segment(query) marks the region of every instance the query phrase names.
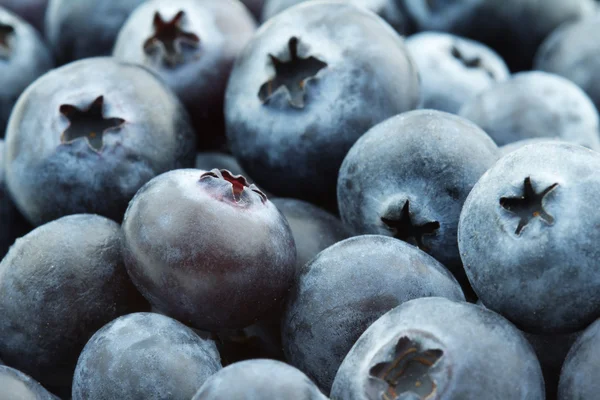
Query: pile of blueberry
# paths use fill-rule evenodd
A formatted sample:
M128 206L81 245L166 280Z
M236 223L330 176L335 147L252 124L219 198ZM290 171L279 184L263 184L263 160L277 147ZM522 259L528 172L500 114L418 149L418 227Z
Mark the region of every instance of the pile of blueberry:
M0 285L0 400L327 400L600 400L600 1L577 0L0 0Z

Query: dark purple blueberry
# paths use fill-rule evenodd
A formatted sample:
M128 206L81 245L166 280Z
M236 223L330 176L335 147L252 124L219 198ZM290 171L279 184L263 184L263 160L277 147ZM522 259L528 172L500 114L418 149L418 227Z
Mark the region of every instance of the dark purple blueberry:
M466 102L459 111L459 115L474 122L487 132L498 145L502 146L516 141L533 138L555 138L585 146L595 150L600 149L599 119L598 112L589 97L578 87L570 81L557 75L536 71L515 74L508 80L492 86Z
M38 32L33 29L30 25L14 14L3 7L0 0L0 132L0 137L4 137L6 126L12 109L18 98L28 85L53 67L53 61L50 53Z
M48 0L48 6L45 18L45 35L59 65L65 64L79 59L98 56L107 56L111 54L115 41L119 31L129 15L138 6L146 0Z
M241 1L248 9L252 14L257 21L260 20L265 0L241 0Z
M504 61L493 50L478 42L450 34L439 32L424 32L408 37L406 41L407 48L418 68L421 81L421 102L419 108L432 109L454 113L458 113L461 106L469 99L497 82L506 80L510 74Z
M418 104L419 88L417 71L405 48L401 37L372 13L360 8L334 1L312 1L286 10L263 25L236 61L227 89L225 109L227 133L233 153L257 184L277 196L297 198L333 208L335 201L335 184L339 167L345 154L356 140L372 126L391 116L413 108Z
M24 235L33 229L17 209L7 190L5 182L4 159L4 152L5 148L3 140L0 140L0 259L4 257L10 246L14 243L15 239Z
M296 263L298 271L321 251L338 242L353 236L352 230L341 222L338 218L326 211L310 203L295 199L287 198L276 198L271 201L285 217L289 224L295 241L297 253L297 261Z
M0 398L4 400L60 400L40 385L37 381L17 370L6 366L0 366Z
M593 399L597 397L600 390L600 381L597 379L598 375L598 359L600 359L600 321L598 320L589 326L575 342L569 351L565 361L562 367L558 390L558 400L574 400Z
M399 0L347 0L343 2L359 7L361 7L376 13L401 34L408 34L410 29L408 19ZM266 0L262 12L262 20L265 21L293 6L306 2L308 0Z
M309 379L305 374L293 367L279 361L262 359L254 359L233 364L212 375L201 387L192 400L255 400L278 399L319 400L328 400Z
M458 233L459 248L466 272L475 292L486 306L508 318L525 331L542 334L571 333L582 329L600 316L600 252L597 244L600 240L600 216L597 202L600 197L600 154L580 146L562 143L541 143L524 147L504 156L477 182L465 203L460 218Z
M337 370L354 343L371 323L396 306L414 298L433 296L446 297L458 301L465 300L460 286L449 271L435 260L416 248L398 240L380 235L366 235L351 238L338 243L324 250L302 269L290 293L281 326L284 352L288 361L308 375L325 393L329 392Z
M79 213L96 213L121 222L129 201L140 187L155 176L171 169L193 166L195 154L195 139L184 108L171 91L149 72L138 66L118 63L109 58L94 58L73 63L47 73L30 86L20 98L11 117L6 138L6 178L8 187L18 207L35 226L65 215Z
M3 7L19 16L33 26L40 32L44 32L44 21L47 5L49 0L0 0L0 7Z
M191 329L177 321L163 315L152 313L134 313L119 318L109 323L96 332L85 346L78 360L73 383L72 400L101 399L135 400L139 399L152 400L166 399L173 400L189 400L209 377L221 369L220 357L213 342L201 338Z
M113 52L115 58L122 61L142 65L154 72L176 93L188 110L198 137L198 146L202 148L217 148L223 145L225 137L223 106L227 81L235 59L255 32L255 22L247 9L238 0L153 0L140 5L131 15L119 33Z
M440 0L412 0L403 2L406 13L419 31L443 31L470 38L488 45L500 53L513 71L530 69L537 49L544 39L557 27L563 23L592 15L598 9L592 0Z
M189 169L168 172L153 179L140 190L130 204L123 222L126 244L125 259L129 273L138 288L151 304L174 318L203 330L213 331L242 328L249 325L279 303L291 284L295 269L295 249L293 237L287 222L277 209L256 186L248 184L243 176L235 176L226 170L205 171Z
M562 25L549 35L537 51L534 65L536 69L560 75L572 81L584 90L595 104L596 108L600 108L600 42L596 39L598 35L598 26L600 22L600 13L598 15L568 24Z
M348 153L340 170L338 181L338 206L343 221L360 233L368 233L392 236L418 247L431 255L460 277L463 273L457 242L457 226L463 203L474 185L487 169L491 167L498 158L498 149L488 135L471 122L451 114L432 110L418 110L398 115L376 126L360 138Z
M515 327L499 315L482 307L464 302L456 302L443 298L420 298L405 303L384 315L376 321L363 333L344 360L336 376L331 395L331 399L358 400L397 400L453 399L470 400L480 399L493 400L544 400L544 383L540 366L529 343Z
M49 389L59 394L70 390L72 377L78 357L88 339L101 327L118 316L148 308L147 304L129 280L122 258L122 244L123 238L119 224L98 215L80 214L65 217L41 226L16 241L0 264L0 356L6 364L30 375Z

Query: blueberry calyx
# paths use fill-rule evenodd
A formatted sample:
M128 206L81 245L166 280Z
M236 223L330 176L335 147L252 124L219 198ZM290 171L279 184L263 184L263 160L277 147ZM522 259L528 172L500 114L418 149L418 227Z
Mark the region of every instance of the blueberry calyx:
M258 96L265 105L272 95L280 88L284 88L289 95L288 102L290 106L300 109L304 108L305 102L305 85L307 80L314 78L321 69L328 67L326 63L312 56L305 58L299 57L298 52L299 39L295 37L291 37L288 43L289 57L287 61L269 54L270 59L275 71L275 75L269 80L261 86Z
M369 372L370 378L368 389L371 399L392 400L398 399L403 393L412 393L422 400L431 398L437 389L437 385L433 378L429 376L429 371L440 359L443 355L443 351L439 349L430 349L424 350L421 345L403 335L398 341L391 359L372 366ZM381 394L381 381L385 382L387 387Z
M460 50L456 43L451 48L451 55L460 62L467 68L479 68L483 70L493 79L495 79L494 73L488 69L483 65L482 60L479 56L469 57L465 56Z
M157 49L162 48L162 59L165 64L170 67L174 67L184 62L183 46L195 49L199 48L200 39L196 34L185 31L181 28L181 24L185 16L185 12L181 10L169 21L165 21L158 11L155 12L153 22L154 34L144 42L143 49L146 54L153 54Z
M11 52L11 47L9 42L9 38L14 34L14 30L13 26L6 24L0 22L0 59L9 59Z
M104 146L104 134L109 130L121 127L126 121L121 118L105 118L103 113L104 97L101 95L94 100L87 109L80 109L72 105L64 104L60 106L59 111L63 115L69 120L69 124L67 128L61 135L60 139L62 144L68 144L82 138L86 140L90 149L98 153L101 152Z
M525 227L533 218L538 217L548 225L553 225L554 221L554 217L549 214L543 207L544 198L554 189L558 186L558 183L554 183L539 193L535 191L532 185L530 176L524 179L523 197L502 197L499 204L506 210L517 215L520 219L515 234L519 236Z
M235 203L239 203L246 188L259 195L262 203L267 202L267 197L255 184L249 184L245 177L241 175L233 175L229 170L223 169L214 169L204 173L200 177L200 181L209 178L214 178L224 180L231 184L232 192L232 197Z
M406 200L403 205L399 216L394 205L381 217L381 221L386 225L389 230L393 232L393 236L396 238L410 243L410 239L413 239L416 244L421 250L426 251L430 250L423 244L423 236L430 235L435 235L437 230L440 228L440 223L436 221L427 222L421 225L415 224L412 216L410 212L410 201Z

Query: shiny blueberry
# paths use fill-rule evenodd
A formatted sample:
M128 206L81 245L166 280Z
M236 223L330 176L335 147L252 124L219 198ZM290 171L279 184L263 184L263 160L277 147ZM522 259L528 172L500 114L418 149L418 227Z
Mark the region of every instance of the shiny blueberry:
M192 169L183 169L162 174L145 185L131 201L123 222L125 237L125 259L129 273L138 288L151 304L170 316L201 329L211 331L242 328L249 325L281 301L291 284L295 269L296 252L293 237L287 222L277 209L256 186L248 184L244 177L232 175L229 171L215 169L209 172Z
M255 32L255 23L253 18L245 7L236 0L153 0L140 5L131 15L121 30L115 44L113 55L118 60L142 65L156 73L176 93L188 110L198 136L198 146L204 148L218 148L225 140L223 105L227 82L234 60Z
M600 316L600 268L597 261L600 257L600 250L597 245L600 240L600 215L597 211L600 192L600 154L580 146L561 143L542 143L524 147L503 157L477 182L465 203L460 218L458 233L458 244L466 272L475 292L486 306L511 320L524 331L543 334L568 333L580 330Z
M6 138L6 179L9 190L20 210L35 226L65 215L79 213L96 213L120 222L130 200L141 186L155 176L169 170L193 165L195 154L195 138L184 109L173 93L154 76L139 66L118 63L110 58L94 58L76 62L49 72L28 88L20 98L10 120Z
M354 142L372 126L391 116L414 108L418 102L419 88L417 71L405 48L401 37L372 13L348 4L332 1L315 1L296 6L277 15L262 27L242 52L236 62L227 88L225 108L227 131L232 151L242 166L258 184L277 196L298 198L335 208L335 184L339 167L346 153Z
M442 298L420 298L405 303L385 314L371 325L360 337L344 360L336 376L331 395L331 399L358 400L423 400L427 399L496 400L514 399L525 400L544 400L544 384L541 369L532 348L520 332L506 320L497 314L482 307L464 302L457 302Z
M281 326L284 352L288 361L311 377L328 394L339 366L354 343L371 323L391 309L409 300L420 297L433 296L447 297L458 301L465 300L460 286L449 271L431 257L416 248L396 239L378 235L366 235L351 238L338 243L324 250L301 270L289 296Z
M138 399L153 400L165 399L174 400L189 400L208 377L216 373L221 367L219 355L213 342L201 338L191 329L177 321L163 315L152 313L134 313L116 319L103 327L93 335L81 353L76 367L72 391L72 400L79 400L100 398L105 399L134 400Z
M130 281L123 262L121 246L123 239L119 224L98 215L80 214L65 217L41 226L16 241L0 264L0 341L0 357L10 366L18 369L38 380L47 388L60 394L70 391L72 375L80 352L89 338L102 326L120 315L146 309L147 304Z

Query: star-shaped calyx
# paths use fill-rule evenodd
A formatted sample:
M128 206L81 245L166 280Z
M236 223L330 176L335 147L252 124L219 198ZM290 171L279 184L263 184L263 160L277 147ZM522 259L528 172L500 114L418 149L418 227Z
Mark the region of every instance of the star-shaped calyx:
M524 182L523 197L502 197L499 204L508 211L520 217L515 233L520 235L525 226L534 218L538 217L548 225L554 224L554 217L549 214L543 207L543 202L545 197L559 185L556 183L552 184L539 193L534 190L530 177L525 177Z
M423 237L427 235L434 235L440 227L440 223L436 221L428 222L421 225L415 224L410 212L410 201L406 199L399 216L386 215L381 217L381 221L392 231L395 238L408 242L412 239L420 249L427 251L428 249L423 242Z
M422 400L430 399L432 395L436 393L437 385L429 374L430 369L438 362L443 355L443 351L439 349L431 349L423 350L419 344L412 341L407 337L401 337L397 343L391 360L376 364L369 370L371 383L367 388L370 399L393 400L398 399L401 395L410 393ZM385 382L386 388L382 393L380 381Z
M184 55L183 51L184 47L195 49L199 48L200 39L196 34L189 32L183 30L181 26L185 17L185 11L180 11L169 21L164 21L161 15L157 10L154 16L153 22L154 32L152 36L145 41L143 48L146 54L151 54L162 48L162 58L166 65L173 67L184 62Z
M495 79L495 74L491 71L483 64L482 60L479 56L469 57L465 56L463 52L462 53L456 44L451 47L451 55L460 62L467 68L480 69L484 70L490 78Z
M0 22L0 58L6 59L10 56L11 52L11 47L9 41L10 37L14 34L14 28L10 25Z
M72 105L61 105L59 111L68 119L70 123L66 130L61 134L61 143L70 143L79 139L84 139L92 150L99 152L102 150L104 144L103 139L104 133L112 129L119 128L126 120L119 118L105 118L103 114L104 99L103 96L99 96L85 109L80 109Z
M293 37L288 41L289 59L285 61L270 54L269 56L272 64L275 70L275 76L261 86L259 93L260 100L264 103L268 101L272 94L276 92L280 87L284 87L289 94L289 104L295 108L304 108L305 102L305 84L307 80L315 77L318 72L327 66L326 63L312 56L307 58L303 58L298 55L299 38Z

